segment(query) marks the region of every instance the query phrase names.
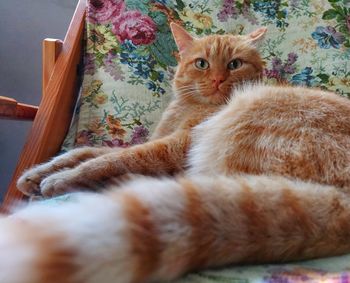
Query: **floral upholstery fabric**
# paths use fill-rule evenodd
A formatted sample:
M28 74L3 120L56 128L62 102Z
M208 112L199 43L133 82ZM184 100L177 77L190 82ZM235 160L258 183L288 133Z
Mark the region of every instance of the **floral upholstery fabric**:
M268 33L259 48L267 65L264 71L265 79L268 83L285 82L295 85L306 85L334 91L350 98L350 0L344 0L199 0L90 0L88 4L88 15L86 25L86 42L84 75L80 98L73 123L63 146L63 150L82 145L101 145L125 147L147 141L172 95L170 83L176 64L176 47L169 30L169 22L174 21L182 25L195 36L218 33L246 34L261 26L268 26ZM177 283L212 282L286 282L350 282L350 255L286 265L271 265L227 268L215 271L206 271L190 274L177 281Z
M196 273L192 273L185 276L181 279L171 282L174 283L322 283L350 283L350 255L307 261L299 263L287 264L262 265L226 268L218 270L209 270Z
M341 95L350 96L350 0L275 0L89 0L86 30L85 70L81 95L74 122L62 149L85 145L127 146L146 142L171 98L171 82L176 64L176 47L170 33L169 22L174 21L182 25L195 36L217 33L245 34L261 26L268 26L268 32L260 50L266 62L265 78L269 83L286 82L293 84L319 87L337 92Z

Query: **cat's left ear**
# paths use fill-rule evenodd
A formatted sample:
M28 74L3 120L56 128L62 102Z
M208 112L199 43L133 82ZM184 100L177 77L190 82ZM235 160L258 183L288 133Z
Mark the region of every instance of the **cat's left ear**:
M173 22L170 25L171 31L175 40L177 46L180 53L182 52L190 46L191 46L194 39L184 28L177 24Z
M267 29L266 27L262 27L254 31L247 35L248 40L253 44L255 44L262 40L264 37L267 31Z

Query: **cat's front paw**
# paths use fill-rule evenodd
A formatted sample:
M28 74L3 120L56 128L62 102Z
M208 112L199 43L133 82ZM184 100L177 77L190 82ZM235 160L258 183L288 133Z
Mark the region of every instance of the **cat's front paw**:
M42 166L38 166L25 171L23 175L18 179L17 184L17 188L24 194L28 196L31 196L40 194L40 184L42 180L46 177L46 175L45 171L41 170Z
M86 191L95 190L104 185L93 179L93 177L89 173L79 169L80 168L70 169L61 171L53 174L49 176L42 180L40 184L40 193L45 197L52 197L75 191Z
M75 170L65 170L53 174L47 177L41 181L40 186L40 193L45 197L52 197L65 194L66 193L78 190L79 182L80 179L78 174L75 173Z

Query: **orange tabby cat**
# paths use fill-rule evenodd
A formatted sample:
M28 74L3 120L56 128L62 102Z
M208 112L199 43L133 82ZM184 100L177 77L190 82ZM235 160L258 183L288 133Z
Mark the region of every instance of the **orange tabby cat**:
M165 112L160 123L151 138L151 142L124 150L118 150L107 148L84 148L75 150L54 159L50 162L27 171L19 180L18 187L24 194L42 194L47 197L63 193L76 188L98 188L106 179L128 173L137 173L153 175L178 173L184 169L186 162L185 158L190 144L190 136L192 128L217 111L228 101L233 87L244 80L246 81L259 78L263 69L263 63L257 51L251 44L263 36L267 29L262 28L246 37L229 35L221 36L211 36L200 39L194 39L178 25L172 24L172 30L180 51L181 60L174 81L174 92L176 97ZM69 168L73 169L60 171Z
M172 23L171 27L180 52L180 61L174 81L175 98L165 113L151 141L128 149L84 148L75 150L26 172L18 183L19 188L28 195L41 193L46 196L56 195L76 188L98 189L108 178L117 177L129 172L150 175L182 173L180 177L139 177L120 186L113 186L103 194L83 193L76 195L74 201L58 205L33 204L0 221L0 282L13 283L33 283L56 282L76 283L149 282L173 279L191 270L237 263L286 261L341 254L350 251L350 101L334 94L314 89L287 87L274 87L254 84L238 87L244 81L255 80L261 75L263 63L254 45L265 33L266 29L260 29L246 36L216 35L195 39L179 26Z

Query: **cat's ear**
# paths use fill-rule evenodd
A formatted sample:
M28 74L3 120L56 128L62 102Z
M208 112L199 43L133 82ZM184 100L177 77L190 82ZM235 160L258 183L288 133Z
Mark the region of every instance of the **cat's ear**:
M171 24L170 22L170 27L177 46L180 53L192 45L194 39L184 28L177 24L173 22Z
M267 31L267 29L266 27L262 27L254 31L247 35L248 41L253 44L255 44L263 39Z

